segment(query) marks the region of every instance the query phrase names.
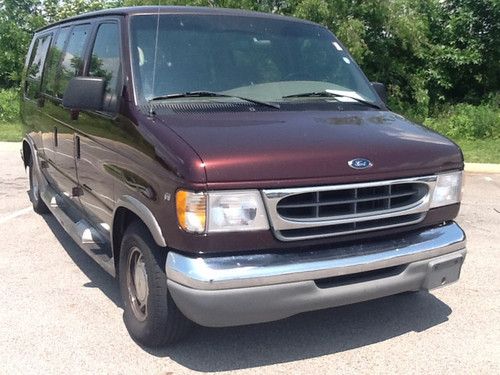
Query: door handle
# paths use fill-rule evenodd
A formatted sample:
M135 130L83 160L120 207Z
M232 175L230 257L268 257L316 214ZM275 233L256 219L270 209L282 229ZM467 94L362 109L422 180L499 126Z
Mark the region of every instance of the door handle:
M77 136L75 138L76 157L78 159L80 159L81 155L81 149L80 138L81 137Z
M56 125L54 128L54 146L57 147L58 147L58 129Z

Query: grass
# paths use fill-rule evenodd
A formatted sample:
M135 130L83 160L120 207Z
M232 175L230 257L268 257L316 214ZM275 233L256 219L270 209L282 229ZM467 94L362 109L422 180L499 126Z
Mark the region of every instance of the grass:
M4 141L15 142L20 141L22 138L22 132L21 125L18 121L13 123L0 123L0 141Z
M500 163L500 139L488 139L484 140L456 140L456 143L460 145L464 154L464 158L466 162L473 163Z
M464 154L465 161L472 163L500 163L500 139L485 139L483 140L455 140L457 144L459 144ZM8 141L13 142L20 141L22 137L21 123L18 122L14 123L0 123L0 141Z

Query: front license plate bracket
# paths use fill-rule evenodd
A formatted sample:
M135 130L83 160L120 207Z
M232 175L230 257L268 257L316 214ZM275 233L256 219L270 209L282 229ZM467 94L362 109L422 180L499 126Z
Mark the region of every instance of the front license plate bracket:
M428 273L423 285L423 289L429 290L441 287L457 281L460 276L461 267L465 257L461 254L454 254L453 256L444 259L442 258L431 261L428 265Z

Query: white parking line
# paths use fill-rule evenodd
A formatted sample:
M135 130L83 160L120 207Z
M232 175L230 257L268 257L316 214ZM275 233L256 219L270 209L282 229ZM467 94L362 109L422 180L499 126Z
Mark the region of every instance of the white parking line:
M2 217L0 217L0 225L5 223L12 219L23 215L33 211L32 208L33 207L26 207L26 208L19 210L13 212Z

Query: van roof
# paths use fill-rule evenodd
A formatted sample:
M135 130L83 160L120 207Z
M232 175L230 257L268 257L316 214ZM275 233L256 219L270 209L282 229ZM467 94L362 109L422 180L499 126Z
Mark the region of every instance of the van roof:
M316 24L306 20L274 14L246 10L212 7L180 6L136 6L132 7L127 7L113 8L90 12L68 18L48 25L35 31L38 32L51 28L58 25L74 21L105 16L121 16L143 14L186 14L209 15L247 16L265 18L270 18L314 24Z

